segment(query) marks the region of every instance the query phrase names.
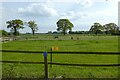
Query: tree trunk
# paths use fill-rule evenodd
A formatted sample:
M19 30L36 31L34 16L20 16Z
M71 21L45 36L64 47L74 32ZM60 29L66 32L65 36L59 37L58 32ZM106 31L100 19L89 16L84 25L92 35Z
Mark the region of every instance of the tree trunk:
M66 31L64 29L63 32L64 36L66 33Z
M35 34L33 28L32 31L33 37L34 35Z
M108 31L105 31L106 35L108 34Z
M17 30L15 26L14 29L14 35L17 35Z
M64 34L65 36L65 31Z
M15 35L13 38L13 40L16 40L17 30L16 26L15 28L14 26L14 31L13 35Z

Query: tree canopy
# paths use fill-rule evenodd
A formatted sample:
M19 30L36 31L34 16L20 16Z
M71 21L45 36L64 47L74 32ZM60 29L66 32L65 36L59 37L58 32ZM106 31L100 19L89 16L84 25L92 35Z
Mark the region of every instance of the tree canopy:
M95 33L96 35L100 32L104 30L104 28L101 24L96 22L97 23L94 23L91 27L89 31Z
M59 19L59 21L57 23L57 28L58 26L57 31L63 31L61 32L65 35L69 29L69 31L72 31L72 28L75 26L67 19Z
M11 20L6 22L7 26L7 28L11 28L11 30L12 30L14 35L17 35L18 29L23 28L24 28L23 25L23 21L19 19L14 19L16 20Z
M110 34L108 33L113 34L119 33L119 27L114 23L109 23L104 25L106 35L107 34Z
M31 28L33 36L34 36L35 32L38 30L37 23L36 25L35 21L29 21L28 24L29 27Z
M106 34L104 33L109 34L116 35L120 35L120 28L114 23L110 23L102 25L101 24L97 22L93 23L94 24L90 26L92 27L88 30L90 31L72 31L72 29L74 26L70 20L68 19L60 19L56 22L57 26L57 31L59 32L54 32L50 31L47 33L59 33L59 34L63 33L65 35L68 31L70 35L71 34L88 34L92 33L97 35L98 34ZM17 30L24 28L24 26L23 28L24 23L23 21L19 19L14 19L16 20L11 20L6 22L7 26L7 28L10 28L11 29L9 34L13 33L14 35L18 35L19 33L19 31ZM38 29L37 23L33 20L32 20L28 22L25 22L28 27L31 28L33 36L34 36L35 33ZM4 30L3 32L6 34Z

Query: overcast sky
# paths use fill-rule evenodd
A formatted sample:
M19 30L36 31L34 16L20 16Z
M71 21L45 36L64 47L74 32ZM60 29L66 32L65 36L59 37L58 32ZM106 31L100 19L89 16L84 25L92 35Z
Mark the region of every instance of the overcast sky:
M31 20L35 20L38 25L39 30L37 31L41 33L51 31L56 31L57 25L56 27L56 23L59 19L63 18L66 18L70 20L74 25L73 31L77 31L76 30L80 31L85 30L85 31L90 29L91 25L95 22L98 22L102 24L102 25L110 22L114 22L114 23L118 24L118 1L120 1L120 0L83 0L34 0L34 3L33 0L19 0L19 2L15 0L4 0L2 3L2 7L1 5L0 10L2 14L0 14L0 19L2 20L0 23L0 29L4 29L8 31L10 31L10 29L7 29L6 26L6 21L12 20L15 19L20 19L26 22L30 21ZM31 29L25 26L26 27L22 30L18 30L21 32L31 32Z

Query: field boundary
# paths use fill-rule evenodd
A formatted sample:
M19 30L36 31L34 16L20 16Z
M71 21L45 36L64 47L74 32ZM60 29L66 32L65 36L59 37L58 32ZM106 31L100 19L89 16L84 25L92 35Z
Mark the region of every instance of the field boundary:
M52 53L57 54L61 53L68 54L95 54L99 55L100 54L105 55L103 54L107 55L105 54L110 55L120 55L120 52L73 52L71 51L67 52L69 51L64 51L58 52L60 51L55 52L57 51L52 51L52 52ZM32 53L35 54L33 53L43 54L43 51L27 51L13 50L0 50L0 52L7 52L11 53L15 52L20 53ZM46 53L50 54L51 52L51 51L49 51Z
M7 52L11 53L15 52L20 53L36 53L43 54L44 58L44 62L30 62L16 61L3 61L5 60L1 61L0 62L5 63L13 63L17 64L15 63L22 64L44 64L45 74L45 78L48 78L48 64L50 64L50 68L52 68L52 65L56 65L71 66L88 66L89 67L90 66L103 67L103 66L106 67L104 66L109 67L120 67L120 66L119 62L118 64L79 64L71 63L73 64L67 63L62 63L56 62L52 62L52 54L56 53L60 54L58 53L65 54L89 54L104 55L120 55L120 53L118 52L55 52L51 51L49 52L35 51L23 51L9 50L0 50L2 52ZM50 54L50 62L47 61L47 55Z
M71 66L105 66L109 67L114 66L120 66L120 64L74 64L64 63L52 62L48 62L48 64L56 65L60 65ZM0 61L0 62L5 63L12 63L25 64L46 64L43 62L30 62L16 61Z

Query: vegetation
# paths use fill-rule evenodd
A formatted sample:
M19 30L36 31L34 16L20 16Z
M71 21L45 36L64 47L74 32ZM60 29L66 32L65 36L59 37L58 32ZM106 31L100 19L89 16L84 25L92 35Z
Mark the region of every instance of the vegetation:
M43 34L45 35L38 35L33 37L35 38L29 37L27 37L27 40L13 41L8 43L4 43L2 47L4 48L2 49L15 50L21 50L19 49L29 51L31 50L36 51L44 51L46 47L47 52L48 51L50 51L50 48L53 46L58 46L60 49L60 51L81 51L94 52L96 51L101 52L99 51L103 52L107 51L108 52L117 52L118 50L118 37L116 36L89 36L85 35L87 36L81 35L82 36L78 35L68 35L62 36L64 35L58 35L59 39L57 40L55 40L53 34L49 35ZM70 36L73 37L73 40L71 40ZM79 38L79 40L76 39Z
M28 34L24 34L16 37L20 37L14 41L9 41L5 43L1 43L3 51L4 50L12 50L31 51L50 51L53 46L57 47L60 49L57 51L72 51L77 52L75 51L84 52L118 52L118 40L119 36L99 35L97 34L110 34L114 35L115 34L119 35L120 33L119 27L114 23L110 23L108 24L102 25L99 23L94 23L91 27L89 31L71 31L74 26L68 19L60 19L57 23L57 31L59 32L55 32L49 31L48 34L40 34L34 35L35 33L38 29L37 25L34 21L30 21L27 23L28 25L31 29L34 36L34 37ZM53 68L49 68L49 77L52 78L59 76L63 76L65 78L117 78L118 76L118 67L82 67L64 66L53 66ZM82 54L53 54L53 62L67 63L71 63L94 64L118 64L118 55L102 55L96 54L98 55ZM39 64L37 65L31 65L33 64L28 65L24 64L7 64L3 63L2 66L3 77L9 78L14 77L19 78L23 77L28 78L44 78L44 66ZM42 54L34 54L15 53L16 52L11 53L7 52L3 52L2 55L2 60L7 60L12 61L10 60L24 61L39 62L44 60ZM23 21L19 19L14 19L16 20L12 20L5 22L8 24L6 28L11 28L11 32L15 35L17 35L19 29L24 27L23 26ZM2 31L2 34L7 35L7 31ZM50 61L50 56L48 53L48 61ZM65 33L69 31L69 35ZM61 35L62 32L65 35ZM80 35L80 34L84 34L85 35ZM95 35L91 34L96 34L96 37Z
M108 23L110 24L106 24L103 26L105 29L105 33L107 34L111 33L109 34L120 34L119 29L119 27L114 23Z
M54 78L56 75L56 77L60 76L64 76L66 78L117 78L118 74L118 67L89 67L67 66L53 65L53 66L51 69L49 65L48 67L49 71L49 78ZM75 54L71 55L65 54L53 54L53 62L68 63L88 64L117 64L118 62L118 56L116 55L83 55ZM16 64L7 64L3 63L2 65L4 66L2 67L3 73L3 77L12 76L10 77L15 77L20 78L18 77L29 78L44 78L44 65L40 64L36 65L30 64L19 64L19 63L15 65ZM33 54L15 53L3 53L3 60L8 60L15 61L13 60L20 61L36 62L40 62L44 60L42 54ZM48 62L50 62L50 54L48 54ZM13 66L12 70L11 71L11 66Z
M101 34L102 33L103 35L103 33L115 35L120 35L119 27L114 23L109 23L102 26L100 23L94 23L94 25L92 25L89 31L97 35L98 33Z
M52 46L56 46L59 47L59 51L69 51L94 52L118 52L118 37L116 36L96 36L72 35L68 35L62 36L64 35L59 35L60 40L47 40L47 39L51 39L54 37L51 33L51 35L43 34L45 35L39 35L35 37L45 38L46 40L30 40L29 41L30 37L28 37L28 40L23 40L13 41L5 43L2 44L3 49L6 50L12 50L39 51L50 51L50 50ZM79 67L54 65L53 66L51 69L49 66L49 77L52 78L60 76L62 76L65 78L114 78L118 77L118 67ZM101 55L79 54L53 54L53 62L68 63L72 63L95 64L117 64L118 62L118 55ZM44 65L38 64L39 65L27 64L7 64L3 63L2 66L3 64L3 77L13 77L22 78L20 77L27 78L44 78ZM2 55L2 60L8 60L13 61L11 60L22 61L39 62L44 60L43 58L43 54L38 54L32 53L34 54L15 53L3 52ZM69 37L69 36L73 36L74 38L72 41ZM50 60L50 56L48 53L48 63ZM80 37L79 41L75 38ZM66 39L66 40L63 39L67 38Z
M99 33L104 30L103 26L99 23L95 23L91 26L90 31L97 35Z
M18 29L23 28L21 29L25 28L23 26L23 21L19 19L14 19L16 20L12 20L5 22L8 24L7 27L7 28L11 28L11 33L12 31L14 35L17 35L18 31Z
M114 24L116 23L111 23L105 24L103 25L97 22L92 25L89 31L72 31L72 28L75 26L67 19L59 19L56 24L57 24L57 31L51 32L53 31L48 31L48 34L59 34L63 33L64 35L69 32L69 34L97 34L95 35L102 34L106 35L104 34L109 35L107 34L112 35L120 35L120 30L118 26L119 25ZM23 21L19 19L15 19L15 20L8 21L5 23L9 24L7 26L7 28L11 28L11 32L15 35L19 35L19 33L18 29L23 28L24 28L23 25L24 22ZM38 29L38 27L36 23L34 22L36 21L32 21L32 20L28 22L27 21L27 26L31 28L33 36L35 33Z
M1 37L2 36L8 36L8 32L4 30L0 30Z
M37 23L36 25L35 21L29 21L28 24L29 27L31 28L33 36L34 36L35 32L38 30Z
M69 29L69 31L72 31L72 28L75 26L67 19L60 19L57 23L57 28L58 26L57 31L63 31L61 32L65 35Z

